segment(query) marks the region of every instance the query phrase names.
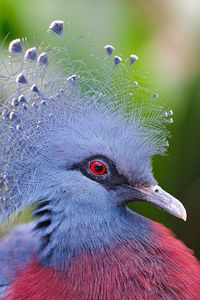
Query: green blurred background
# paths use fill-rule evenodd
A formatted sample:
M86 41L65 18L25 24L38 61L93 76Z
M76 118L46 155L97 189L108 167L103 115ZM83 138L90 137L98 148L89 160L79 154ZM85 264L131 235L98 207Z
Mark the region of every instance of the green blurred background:
M0 0L0 39L2 40L10 32L7 43L13 38L24 37L34 40L36 45L46 40L46 30L51 21L55 19L63 19L66 24L69 20L69 25L70 36L78 37L81 33L87 35L87 39L91 44L101 47L109 43L113 44L120 54L127 57L132 53L136 54L141 58L137 63L140 70L149 73L148 77L152 83L158 90L163 103L173 109L175 123L169 127L172 137L170 141L169 155L163 158L155 158L154 163L155 175L160 185L165 189L183 202L188 212L188 221L185 223L147 204L134 204L134 209L151 218L163 223L174 231L176 235L186 243L200 258L200 0L194 0L100 0L59 0L55 1L49 0ZM82 47L78 51L81 58Z

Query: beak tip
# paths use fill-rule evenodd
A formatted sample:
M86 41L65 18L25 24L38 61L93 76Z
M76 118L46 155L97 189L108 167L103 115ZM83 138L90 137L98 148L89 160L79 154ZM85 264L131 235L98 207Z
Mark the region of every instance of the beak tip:
M186 223L187 219L187 214L185 210L185 215L184 213L182 217L183 221L185 221Z
M186 222L187 220L187 214L186 210L182 204L180 202L179 204L179 208L180 206L179 211L176 211L176 213L174 215L179 218Z

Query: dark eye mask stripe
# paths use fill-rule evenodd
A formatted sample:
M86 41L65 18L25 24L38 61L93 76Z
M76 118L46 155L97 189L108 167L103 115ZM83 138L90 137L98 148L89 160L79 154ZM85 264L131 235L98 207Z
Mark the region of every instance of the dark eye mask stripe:
M120 185L124 184L128 184L128 182L127 178L123 175L119 174L115 165L113 161L104 156L100 155L96 155L90 157L79 163L75 164L71 167L71 170L77 170L81 171L82 174L87 177L94 181L98 182L104 185L109 188L115 188ZM98 175L92 174L91 170L90 169L90 163L94 161L100 161L106 165L107 169L107 173L104 174L100 176Z

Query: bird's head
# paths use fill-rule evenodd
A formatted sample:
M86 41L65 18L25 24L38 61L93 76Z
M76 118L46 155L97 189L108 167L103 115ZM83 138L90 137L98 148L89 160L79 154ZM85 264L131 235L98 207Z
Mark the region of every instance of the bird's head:
M44 148L41 146L42 156L42 170L40 170L40 177L43 172L43 184L45 192L48 185L50 193L55 194L53 197L62 199L62 210L66 210L83 207L92 215L92 211L102 213L111 209L117 206L124 206L131 201L141 200L150 202L180 218L186 219L185 211L181 203L163 190L158 185L152 174L152 166L151 161L153 156L164 149L164 143L160 140L155 140L158 132L154 132L149 128L145 128L134 119L128 122L122 113L115 115L113 110L101 106L101 104L91 103L85 99L85 105L81 104L77 111L73 111L73 115L68 122L67 119L55 127L55 132L51 132L51 137L46 140ZM40 179L39 188L41 183Z
M113 46L106 46L106 50L109 57L106 62L102 63L103 68L96 72L96 78L91 72L90 79L85 77L86 72L81 73L77 67L79 73L75 75L74 66L67 69L68 76L60 75L58 69L51 64L51 53L37 53L36 48L30 48L25 51L19 39L10 44L9 50L12 67L1 79L2 90L6 95L6 101L2 110L2 116L0 121L1 159L0 165L1 171L1 218L5 218L16 210L20 211L30 205L36 206L35 215L44 217L44 212L59 215L59 222L73 217L90 219L111 212L119 207L125 207L128 202L138 200L147 201L156 205L179 218L186 219L186 214L185 210L180 202L160 188L153 176L151 162L153 155L163 155L167 146L164 122L170 122L169 116L171 112L163 113L161 108L147 91L139 86L133 81L132 66L137 56L130 55L129 67L122 63L120 57L115 56L114 63L111 57ZM52 23L50 29L59 35L62 26L57 20L57 27ZM62 50L55 50L57 55ZM12 56L18 59L12 61Z

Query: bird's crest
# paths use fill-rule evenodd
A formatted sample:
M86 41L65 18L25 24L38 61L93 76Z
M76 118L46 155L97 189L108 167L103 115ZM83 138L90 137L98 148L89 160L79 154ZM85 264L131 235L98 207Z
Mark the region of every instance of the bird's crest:
M20 39L15 39L10 43L7 56L1 56L0 65L0 92L2 103L0 122L0 217L1 223L15 211L20 210L29 205L33 204L30 199L30 194L34 194L35 183L39 181L38 170L42 170L42 158L50 142L55 136L57 129L62 130L64 125L70 126L70 120L75 121L85 117L86 113L90 112L94 114L100 110L102 115L102 122L104 122L104 115L110 115L116 118L125 119L128 124L132 124L146 138L150 155L163 154L167 146L166 138L167 134L164 123L171 123L172 111L164 112L157 102L157 94L151 90L143 87L135 70L138 58L135 54L126 59L120 57L112 45L105 45L105 58L96 58L93 54L83 61L71 59L69 47L26 47L26 42ZM50 24L48 31L54 34L63 45L64 21L55 21ZM40 157L40 164L38 164L38 157ZM37 193L32 198L37 198Z

